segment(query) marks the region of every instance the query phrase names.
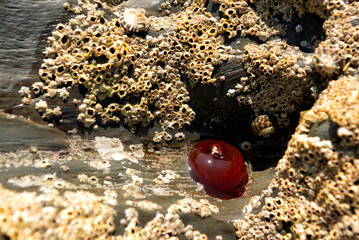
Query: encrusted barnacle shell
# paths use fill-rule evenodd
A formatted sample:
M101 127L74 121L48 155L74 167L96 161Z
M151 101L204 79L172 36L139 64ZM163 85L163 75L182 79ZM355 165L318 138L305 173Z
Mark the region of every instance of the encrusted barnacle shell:
M120 20L124 28L125 28L130 31L135 32L147 31L149 29L150 23L147 17L145 16L146 10L141 8L126 8L123 12L120 17Z
M260 115L254 119L251 125L252 131L254 134L260 137L264 138L268 138L275 133L275 128L267 115Z
M46 111L47 108L48 110L48 105L46 101L41 100L39 101L35 104L35 108L38 112L42 113Z

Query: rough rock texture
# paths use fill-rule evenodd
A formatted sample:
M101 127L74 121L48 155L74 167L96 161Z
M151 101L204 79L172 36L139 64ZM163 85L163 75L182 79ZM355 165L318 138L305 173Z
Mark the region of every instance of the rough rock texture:
M248 212L244 219L236 222L237 236L242 239L359 239L359 207L358 203L359 187L358 131L359 127L359 77L355 76L343 77L338 80L330 82L329 87L320 96L314 107L303 115L299 125L289 144L284 157L280 160L276 169L276 176L270 186L271 195L263 199L263 205L257 207L258 199L249 205L262 210L257 214Z
M0 107L3 109L7 107L19 104L19 96L17 92L24 83L22 82L33 82L37 77L37 68L41 66L42 51L42 47L49 33L57 23L67 20L71 16L68 12L64 10L63 5L64 1L39 1L31 0L20 3L17 1L0 1L0 8L2 13L0 17L0 43L1 47L0 52L0 70L1 74L0 79Z
M64 8L77 14L76 18L63 8L64 1L0 1L2 30L0 38L0 108L14 114L23 115L45 125L39 125L27 120L4 115L0 120L3 132L0 142L1 150L18 150L1 154L0 199L1 237L24 238L31 236L41 238L108 238L112 237L139 238L164 238L183 234L190 239L206 239L205 233L212 237L222 234L225 239L234 238L232 225L222 221L243 217L242 207L247 215L235 224L239 239L358 239L358 100L358 3L353 1L320 0L300 1L247 1L215 0L173 1L131 0L117 7L121 1L107 1L113 8L106 8L97 1L79 1L80 5L88 7L84 11L72 1ZM166 132L180 119L172 113L177 111L176 98L182 93L182 101L195 111L198 117L192 129L202 130L211 136L220 136L240 146L244 141L253 147L243 154L246 159L265 169L278 159L289 133L286 128L295 125L301 111L309 109L318 95L329 83L329 88L324 91L312 109L303 113L301 122L276 170L276 176L269 189L263 190L272 177L272 171L250 173L253 179L244 198L218 202L200 193L188 175L186 160L187 149L154 151L157 146L142 139L153 153L147 152L143 159L139 144L122 147L121 142L138 143L120 128L111 128L106 121L122 122L135 132L139 125L152 127L153 115L159 119L160 133L151 127L149 135L162 142L172 139ZM149 31L134 34L123 28L121 21L116 21L124 7L145 7L150 24ZM69 134L70 140L64 141L65 135L46 125L51 123L63 130L78 128L77 116L84 125L98 131L90 135L122 136L120 140L103 139L106 144L97 144L97 148L108 148L97 152L93 141ZM263 140L251 133L250 124L257 116L267 114L277 129L273 138ZM71 220L62 214L74 208L80 214ZM213 201L220 211L203 220L190 213L207 216L216 210ZM186 124L193 121L194 113L188 108ZM55 149L67 147L57 152L47 152L42 149ZM181 208L184 214L177 214L172 208ZM149 209L162 211L156 217ZM124 95L122 88L131 89ZM106 129L101 128L102 116ZM244 207L253 194L252 202ZM137 208L125 210L126 205ZM181 200L186 195L194 198ZM87 196L84 204L81 195ZM161 18L173 12L177 14ZM106 193L111 195L105 202Z
M36 193L26 192L18 193L9 190L0 185L1 196L0 197L0 221L1 225L0 232L11 239L75 239L82 239L86 238L97 239L102 239L109 236L107 235L115 230L114 218L116 212L109 206L103 203L114 200L115 195L102 197L86 192L67 192L62 195L55 189L49 190L44 194L36 195Z
M12 106L6 111L16 114L25 114L33 119L42 120L30 108L34 107L45 121L52 122L64 131L77 126L88 131L121 125L138 134L147 134L146 130L158 121L162 129L153 134L154 142L167 142L178 139L183 140L185 129L196 120L191 129L216 137L230 138L237 145L245 141L252 142L253 149L248 151L246 158L254 163L255 169L262 169L273 165L283 153L286 141L293 130L301 110L306 110L313 101L311 88L315 87L311 66L306 63L312 56L304 56L298 47L292 47L280 40L257 44L286 34L286 23L280 23L272 16L264 16L265 12L258 4L257 9L249 3L244 2L233 4L229 1L197 1L184 3L179 1L182 8L169 18L162 17L154 10L158 7L169 10L176 3L158 2L146 2L143 6L153 16L148 16L149 28L140 34L135 34L123 26L127 19L122 14L124 7L136 7L134 0L121 5L112 7L89 1L79 1L80 7L71 3L65 6L67 10L74 12L79 15L56 26L43 50L45 57L39 69L40 82L21 82L24 86L20 90L23 103L31 106ZM269 114L273 124L280 129L273 138L264 140L252 133L249 127L257 115ZM232 47L234 41L238 42L237 47ZM134 20L136 16L132 15L128 20ZM245 44L253 40L253 44Z
M359 207L358 203L359 165L358 155L359 113L359 100L358 55L357 51L359 31L358 24L358 3L342 1L309 1L306 7L295 4L299 12L304 11L314 12L326 19L323 26L327 39L319 44L315 50L313 61L315 72L319 74L317 82L320 89L327 87L320 95L314 106L308 111L301 112L301 119L295 133L289 143L284 157L280 160L276 169L276 175L269 188L261 197L255 197L246 208L246 216L235 223L238 239L359 239ZM313 95L318 95L318 88L313 88ZM280 11L285 12L282 7Z
M257 172L251 173L251 179L246 193L242 198L225 201L218 200L208 196L198 188L189 175L187 161L188 148L174 149L163 149L158 152L147 152L143 155L142 148L136 145L128 146L128 144L117 139L101 137L94 140L85 140L74 134L68 142L70 147L57 152L34 149L26 150L18 150L12 153L2 153L0 159L0 180L1 186L0 205L7 211L0 211L0 217L8 220L7 224L0 224L0 232L15 239L12 234L18 233L18 236L58 236L60 230L67 224L74 234L80 234L77 221L85 222L90 225L105 216L114 217L114 226L106 225L101 231L97 228L78 236L92 236L97 233L105 237L123 235L127 226L129 230L134 227L141 236L147 232L152 231L151 224L143 228L159 211L159 216L175 212L178 225L167 223L171 228L160 234L154 230L155 236L164 236L170 232L172 227L177 229L175 234L197 234L198 231L211 237L222 235L224 239L232 239L236 236L233 227L228 221L240 218L243 212L233 210L246 205L254 194L258 195L266 188L273 177L274 172L272 168L265 172ZM70 220L64 220L61 209L74 208L84 211L90 211L92 215L81 215ZM138 216L134 219L123 222L120 218L125 218L128 207L137 208ZM50 219L56 221L39 230L39 226L46 226L46 211L42 210L41 206L50 207L53 212ZM76 208L70 201L80 201L81 197L86 195L93 204L87 205L76 202ZM26 224L20 219L10 217L15 211L19 212L23 219L31 215L31 219L25 220ZM159 228L166 229L165 225L161 225L161 218L154 221ZM101 201L99 211L91 212ZM66 230L63 236L70 236L71 232ZM186 143L190 148L194 143ZM193 226L183 230L188 224ZM86 194L89 191L97 195Z

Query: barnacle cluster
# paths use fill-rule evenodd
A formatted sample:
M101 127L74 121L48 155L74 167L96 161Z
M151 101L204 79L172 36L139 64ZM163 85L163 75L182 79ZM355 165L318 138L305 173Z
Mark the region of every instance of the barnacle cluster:
M212 215L212 213L217 213L219 210L217 206L210 204L208 200L204 199L199 199L201 200L197 201L191 198L185 198L178 201L176 202L178 203L173 204L168 208L168 212L175 212L173 213L179 212L188 213L192 211L195 214L203 218L208 217Z
M352 74L359 66L359 2L354 2L349 5L341 1L329 1L327 7L332 13L330 17L324 23L323 27L327 36L326 40L320 43L315 52L314 59L315 67L320 74L324 77L329 77L329 78L337 76L343 72L346 74Z
M114 220L115 212L112 207L106 204L106 196L97 196L91 193L79 191L75 192L68 191L62 194L53 189L38 195L36 193L28 192L17 193L7 189L0 185L1 196L0 197L0 232L12 239L64 239L105 238L116 229Z
M126 239L179 239L175 236L182 234L185 235L187 239L208 239L207 235L203 234L198 231L194 230L192 225L185 226L181 219L179 214L171 212L164 214L158 212L154 218L150 221L143 227L139 226L138 212L134 208L130 208L125 210L126 218L123 222L127 224L125 231L125 235Z
M12 239L116 239L180 239L175 236L181 235L185 235L187 239L209 239L206 235L194 229L192 225L185 225L177 212L180 211L188 213L192 210L203 217L211 216L211 211L217 211L217 207L202 199L199 202L192 199L183 199L172 205L165 214L158 212L154 218L146 223L142 228L139 223L139 214L135 208L129 208L125 210L125 214L126 218L121 219L120 223L126 226L123 236L114 234L117 223L115 219L116 212L113 207L118 205L116 192L109 190L105 191L103 196L98 196L92 193L81 191L67 191L61 193L53 188L47 188L44 193L37 194L34 192L24 192L20 193L9 190L0 185L0 237L5 236ZM147 201L143 201L135 205L143 205L150 211L162 208L158 205ZM126 204L133 205L132 200Z
M53 187L57 189L64 189L62 188L69 189L75 189L75 186L69 182L62 179L56 176L56 174L46 174L41 176L31 175L27 175L19 177L14 177L9 179L8 182L14 185L21 187L42 186L49 186Z
M280 160L276 169L276 176L271 185L272 190L277 189L272 194L264 198L259 214L247 213L244 219L236 222L237 234L240 239L347 239L357 239L359 235L358 200L359 190L358 186L359 180L359 162L356 155L359 143L358 139L359 119L359 95L358 91L359 77L355 76L343 77L336 81L330 82L328 89L324 90L320 97L312 109L304 113L299 125L289 144L284 157Z
M180 42L189 46L183 54L184 61L182 65L184 69L184 73L188 76L190 84L192 87L199 83L207 84L216 82L217 79L212 77L215 65L217 65L228 59L234 52L231 47L223 45L224 39L220 34L221 32L220 25L217 20L208 12L207 12L203 2L199 2L198 4L193 4L180 13L176 28L177 35Z
M301 113L302 117L294 135L289 143L284 157L280 160L276 169L276 175L268 190L263 193L261 197L253 197L250 204L246 208L245 218L236 222L237 235L239 239L358 239L359 233L358 201L359 165L357 154L359 139L359 104L358 91L359 87L358 66L358 37L359 32L358 3L351 1L334 1L309 1L302 5L297 0L292 15L289 11L283 16L291 19L296 9L301 16L309 12L317 14L325 19L324 28L327 38L316 47L312 63L309 58L299 61L313 66L312 71L305 71L307 76L311 73L319 77L328 87L320 95L312 109ZM282 7L280 13L285 13ZM247 84L247 89L252 86Z
M268 132L260 133L264 128L273 134L272 121L280 128L288 126L292 114L299 113L307 102L314 100L317 81L324 79L329 83L329 88L322 93L312 109L302 113L302 118L284 156L278 164L275 178L262 199L253 198L244 219L235 223L239 239L358 239L358 203L359 163L358 158L359 130L359 81L358 77L359 3L351 0L265 1L204 0L182 1L170 0L160 5L167 15L172 5L183 4L182 11L169 17L148 17L143 9L126 9L122 12L110 7L115 16L108 17L99 5L84 1L79 1L87 10L85 15L79 15L65 24L59 24L49 39L49 45L44 52L46 57L39 72L42 82L33 83L32 88L34 96L43 95L48 98L58 97L65 102L70 100L78 106L78 121L88 128L96 129L100 126L117 125L121 122L134 132L140 128L149 126L157 119L163 130L154 135L154 142L171 141L173 132L176 140L184 140L184 134L177 131L195 119L195 113L188 104L190 99L187 87L215 83L220 79L225 80L225 76L214 78L216 66L232 58L238 61L238 67L244 67L246 76L239 77L226 94L230 97L236 97L239 106L249 105L255 113L253 132L266 138ZM15 193L0 186L0 230L10 237L24 238L31 235L48 238L76 238L107 237L114 229L114 212L101 198L88 193L65 192L64 197L55 191L44 194ZM204 235L183 224L176 211L192 211L196 214L205 217L218 209L206 201L197 202L192 199L184 199L171 206L166 214L159 214L144 227L140 227L136 210L130 208L126 213L126 236L130 238L151 238L170 237L182 233L192 239L207 239ZM318 44L313 55L302 53L299 49L272 37L284 35L287 27L277 17L289 23L296 15L302 17L311 12L323 18L326 40ZM60 118L62 111L59 106L50 109L47 101L32 99L30 88L24 87L19 90L25 105L35 101L35 107L44 119ZM130 169L126 173L133 180L121 189L132 196L142 196L139 188L144 180ZM234 38L253 36L259 44L251 43L236 51L223 43ZM106 141L99 147L106 158L123 153L123 146L117 143L117 152L111 152ZM96 185L99 178L79 174L79 182ZM165 29L168 33L155 37L139 37L152 29L156 30ZM108 161L93 161L93 166L107 170L110 166ZM76 85L84 95L84 100L71 99ZM219 17L208 10L208 2L218 5ZM56 179L46 179L58 188L64 183ZM298 25L294 28L297 34L304 31L303 26ZM243 142L241 146L244 150L250 148L249 142ZM129 204L135 206L151 205L147 202ZM85 202L80 202L78 194L86 195ZM81 14L80 8L71 8L74 13ZM140 147L132 146L131 150L136 153ZM24 204L19 212L17 203ZM255 214L250 208L258 208Z
M159 213L143 227L139 226L138 212L133 208L126 209L126 218L122 221L127 224L124 235L130 239L136 238L137 239L164 239L181 234L185 235L187 239L209 239L206 235L194 230L192 225L185 226L180 217L179 212L188 213L193 211L198 215L202 217L207 217L218 211L218 208L214 205L210 204L207 200L201 198L199 202L193 199L188 198L184 198L171 205L167 210L166 214ZM173 239L177 239L178 238L172 237Z
M32 101L31 91L29 87L26 87L24 86L20 88L19 93L22 98L22 103L25 104L30 104Z
M105 16L105 12L97 9L98 5L87 2L84 6L88 9L87 15L80 15L70 20L68 24L59 24L49 39L49 44L44 53L46 58L43 63L39 72L42 82L37 82L32 85L35 96L44 95L49 98L59 97L66 102L70 97L71 88L78 85L84 92L84 100L72 99L79 109L78 121L88 128L96 129L100 126L118 125L121 121L134 133L138 128L149 126L156 118L162 127L162 131L155 134L154 141L159 142L163 140L170 141L172 138L171 131L174 133L192 122L195 117L194 111L188 106L189 96L186 86L181 78L185 75L193 88L197 83L206 84L213 83L217 80L213 76L214 67L226 60L234 53L231 47L223 45L223 38L220 23L207 12L203 2L193 3L175 17L174 31L169 34L156 37L139 38L130 32L147 31L152 21L155 25L159 22L159 18L146 18L144 9L126 9L120 14L113 8L115 18L109 19ZM48 120L61 115L61 108L49 109L45 101L41 100L36 103L36 109L41 113L43 118ZM181 132L177 132L176 137L180 142L185 137ZM28 99L28 94L24 92L24 99Z
M339 125L337 132L338 137L339 137L345 146L352 147L358 146L359 142L359 80L358 75L353 76L348 76L340 78L335 84L331 83L330 88L336 88L336 91L330 89L325 91L325 95L318 101L317 105L322 105L326 104L329 106L326 110L332 121Z
M190 100L184 83L180 79L182 69L178 69L183 59L184 45L175 37L163 37L145 39L126 35L126 31L145 31L148 27L148 20L141 9L127 9L119 18L107 19L104 12L96 9L94 5L88 4L88 16L80 15L70 20L68 24L59 24L49 39L49 44L44 53L46 58L41 67L39 74L42 81L33 84L33 90L36 95L43 94L47 97L52 98L59 96L62 100L67 101L72 87L78 85L85 90L84 99L80 101L76 100L79 112L77 120L86 127L97 129L99 125L119 124L123 120L124 124L134 132L139 127L147 127L156 116L164 130L156 135L156 141L173 139L171 135L164 131L170 129L179 129L194 120L195 112L185 103ZM44 118L61 115L61 109L49 110L45 101L41 100L36 103L36 108ZM133 19L140 16L140 20Z
M221 18L220 23L220 28L221 32L229 33L229 38L233 38L237 36L239 31L242 37L247 36L254 36L258 38L263 41L268 40L271 36L285 35L286 26L279 23L278 19L269 18L271 14L270 14L269 10L265 11L260 15L253 10L246 1L218 0L214 0L213 2L220 5L219 11L223 14L223 18Z
M300 111L303 103L312 100L311 93L311 88L315 85L311 76L312 69L305 63L310 62L310 57L306 57L301 53L297 47L293 47L281 41L269 41L263 45L247 44L245 47L243 62L245 65L248 76L240 78L234 89L230 89L227 94L229 96L235 96L240 106L246 105L250 105L257 116L263 114L268 114L273 116L280 127L286 127L290 122L290 114Z
M178 5L186 3L186 0L169 0L161 2L160 7L158 10L161 12L163 11L166 15L170 15L171 11L172 8L178 6Z
M84 96L84 100L72 99L79 109L78 120L84 127L96 130L101 126L124 125L134 133L140 128L151 126L157 120L163 129L155 134L153 140L157 142L173 140L173 134L178 141L184 140L184 134L178 131L195 120L195 113L188 104L190 99L188 89L200 84L211 84L221 80L226 80L224 76L214 77L215 67L227 60L234 58L239 60L239 67L245 66L247 76L239 79L235 89L229 89L227 96L236 96L240 106L250 105L257 116L268 113L280 128L289 125L290 114L300 111L304 102L312 100L310 94L313 83L310 75L311 67L306 65L308 58L301 54L298 48L289 46L283 41L269 41L260 45L254 44L246 44L242 58L238 56L239 52L224 43L226 38L234 38L240 36L255 36L263 42L274 36L285 35L285 26L281 24L258 4L256 12L252 4L242 1L215 0L210 3L217 5L221 16L217 17L207 9L209 2L205 1L169 2L169 4L183 4L183 10L171 16L171 21L166 17L146 16L146 10L139 8L126 8L121 10L117 7L105 6L114 14L105 13L99 5L90 1L79 1L80 5L87 9L86 15L79 15L65 24L58 24L49 41L49 45L44 52L45 58L39 72L42 82L37 82L32 85L33 92L36 96L44 95L48 98L58 97L64 101L69 101L74 87L78 85ZM62 110L59 106L50 110L42 99L35 104L44 119L60 118ZM152 38L146 31L166 29L167 33ZM23 102L28 103L32 101L29 91L22 90ZM146 38L140 37L134 32L145 32Z

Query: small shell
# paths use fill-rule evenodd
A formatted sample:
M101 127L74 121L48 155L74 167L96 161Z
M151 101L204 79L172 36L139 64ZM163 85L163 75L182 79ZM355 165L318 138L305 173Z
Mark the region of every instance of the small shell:
M141 8L126 8L123 12L120 17L120 20L124 28L125 28L130 31L135 32L148 31L150 24L150 23L147 17L145 16L146 10Z
M260 115L254 119L251 125L252 131L254 134L260 137L264 138L268 138L275 133L275 129L272 123L267 115Z
M252 144L250 142L246 141L242 142L240 145L241 149L245 151L249 151L252 147Z

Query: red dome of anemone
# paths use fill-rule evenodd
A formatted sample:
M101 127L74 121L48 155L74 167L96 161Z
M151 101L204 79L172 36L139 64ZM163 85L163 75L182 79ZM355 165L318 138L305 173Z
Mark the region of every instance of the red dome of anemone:
M224 199L229 199L241 197L244 193L248 182L248 176L243 159L242 155L238 149L231 145L223 141L215 140L203 140L195 145L191 150L189 154L189 168L190 174L193 180L202 184L207 194L213 197Z

